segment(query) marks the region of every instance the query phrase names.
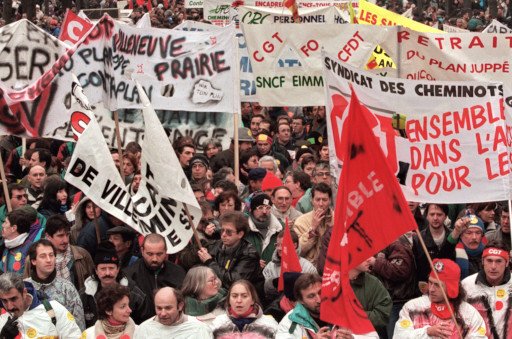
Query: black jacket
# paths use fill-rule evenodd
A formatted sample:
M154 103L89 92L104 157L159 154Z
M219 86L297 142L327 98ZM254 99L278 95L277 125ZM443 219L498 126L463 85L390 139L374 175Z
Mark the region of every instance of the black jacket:
M137 285L146 295L151 296L149 299L150 303L150 307L152 311L152 315L155 315L153 298L152 298L154 290L164 287L174 287L172 288L180 289L186 274L185 270L182 267L165 260L163 266L161 269L155 271L150 269L145 263L143 258L140 258L132 265L124 270L124 272L129 279L134 281Z
M260 258L255 248L245 239L241 239L240 243L232 249L224 249L221 239L213 243L208 247L208 251L213 259L206 261L205 265L213 269L222 282L224 288L229 289L232 283L240 279L245 279L252 282L255 286L262 285L264 281L259 262Z

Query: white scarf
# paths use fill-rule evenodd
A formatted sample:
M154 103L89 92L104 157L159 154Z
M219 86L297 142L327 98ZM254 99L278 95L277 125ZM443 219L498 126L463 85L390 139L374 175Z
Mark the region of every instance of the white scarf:
M4 241L6 248L10 249L15 248L23 244L28 237L30 235L27 233L22 233L12 240L4 239Z

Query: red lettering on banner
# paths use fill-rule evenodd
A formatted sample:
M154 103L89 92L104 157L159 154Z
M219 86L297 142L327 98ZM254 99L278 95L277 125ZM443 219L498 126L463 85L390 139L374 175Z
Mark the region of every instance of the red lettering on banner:
M455 162L459 161L461 157L461 153L458 148L460 145L460 141L456 139L452 139L448 141L443 140L438 144L426 144L423 150L418 147L413 145L410 147L411 167L412 170L416 170L420 168L426 169L430 166L437 167L442 164L446 164L449 162Z
M468 47L468 48L472 48L477 47L484 48L484 45L481 40L478 36L474 36L471 41Z
M413 174L411 180L411 187L413 190L415 195L418 195L418 189L424 188L427 193L432 195L438 193L442 190L446 192L450 192L456 189L459 190L464 186L469 187L473 186L468 182L467 178L469 174L469 168L466 166L459 166L459 167L447 169L440 172L432 172L427 175L420 173Z
M490 180L502 176L506 176L511 173L510 172L510 162L509 158L510 156L508 151L507 151L500 153L498 156L498 171L493 173L493 169L495 169L495 164L491 164L491 160L488 158L485 159L485 162L487 177Z
M377 15L370 12L364 10L360 10L360 12L358 20L361 20L369 23L373 25L375 25L377 22Z
M342 48L338 54L338 58L342 61L347 62L352 55L352 52L356 52L360 45L359 42L364 42L364 39L359 35L359 31L358 31L354 33L354 35L347 42L343 48ZM347 57L343 58L343 54L347 54Z

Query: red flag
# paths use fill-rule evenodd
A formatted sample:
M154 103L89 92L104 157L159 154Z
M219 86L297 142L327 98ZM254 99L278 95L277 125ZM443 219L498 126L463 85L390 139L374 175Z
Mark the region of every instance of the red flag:
M284 234L282 242L281 262L281 266L280 275L278 282L278 291L284 291L284 272L303 272L299 260L299 258L296 252L295 247L292 240L288 223L288 219L286 219Z
M292 14L293 18L294 18L295 22L298 22L299 17L297 0L283 0L283 6L289 9Z
M344 131L341 141L336 147L342 147L343 165L336 202L335 220L324 269L322 289L321 319L330 323L351 329L356 334L362 334L374 331L373 327L350 286L348 272L373 255L383 249L403 234L415 228L415 223L397 180L391 170L375 136L369 126L368 120L372 113L360 103L352 89L350 108L345 126L351 126Z
M73 45L77 43L93 26L91 22L77 15L68 9L61 27L61 32L59 38L62 41L69 43Z

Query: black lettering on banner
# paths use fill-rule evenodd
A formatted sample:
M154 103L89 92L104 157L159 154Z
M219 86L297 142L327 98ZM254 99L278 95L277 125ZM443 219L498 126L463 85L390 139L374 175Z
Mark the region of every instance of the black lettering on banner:
M164 80L164 75L166 74L170 77L167 79L195 79L196 77L205 75L212 76L215 72L219 74L226 71L230 70L231 66L226 65L226 61L224 58L224 51L217 51L208 54L204 53L199 53L193 58L187 56L181 59L175 59L169 62L162 62L155 65L154 70L155 74L160 81Z
M77 178L82 177L81 179L86 185L90 187L92 184L92 182L98 174L100 172L91 166L87 166L84 160L77 158L74 164L71 165L70 174L71 174Z

